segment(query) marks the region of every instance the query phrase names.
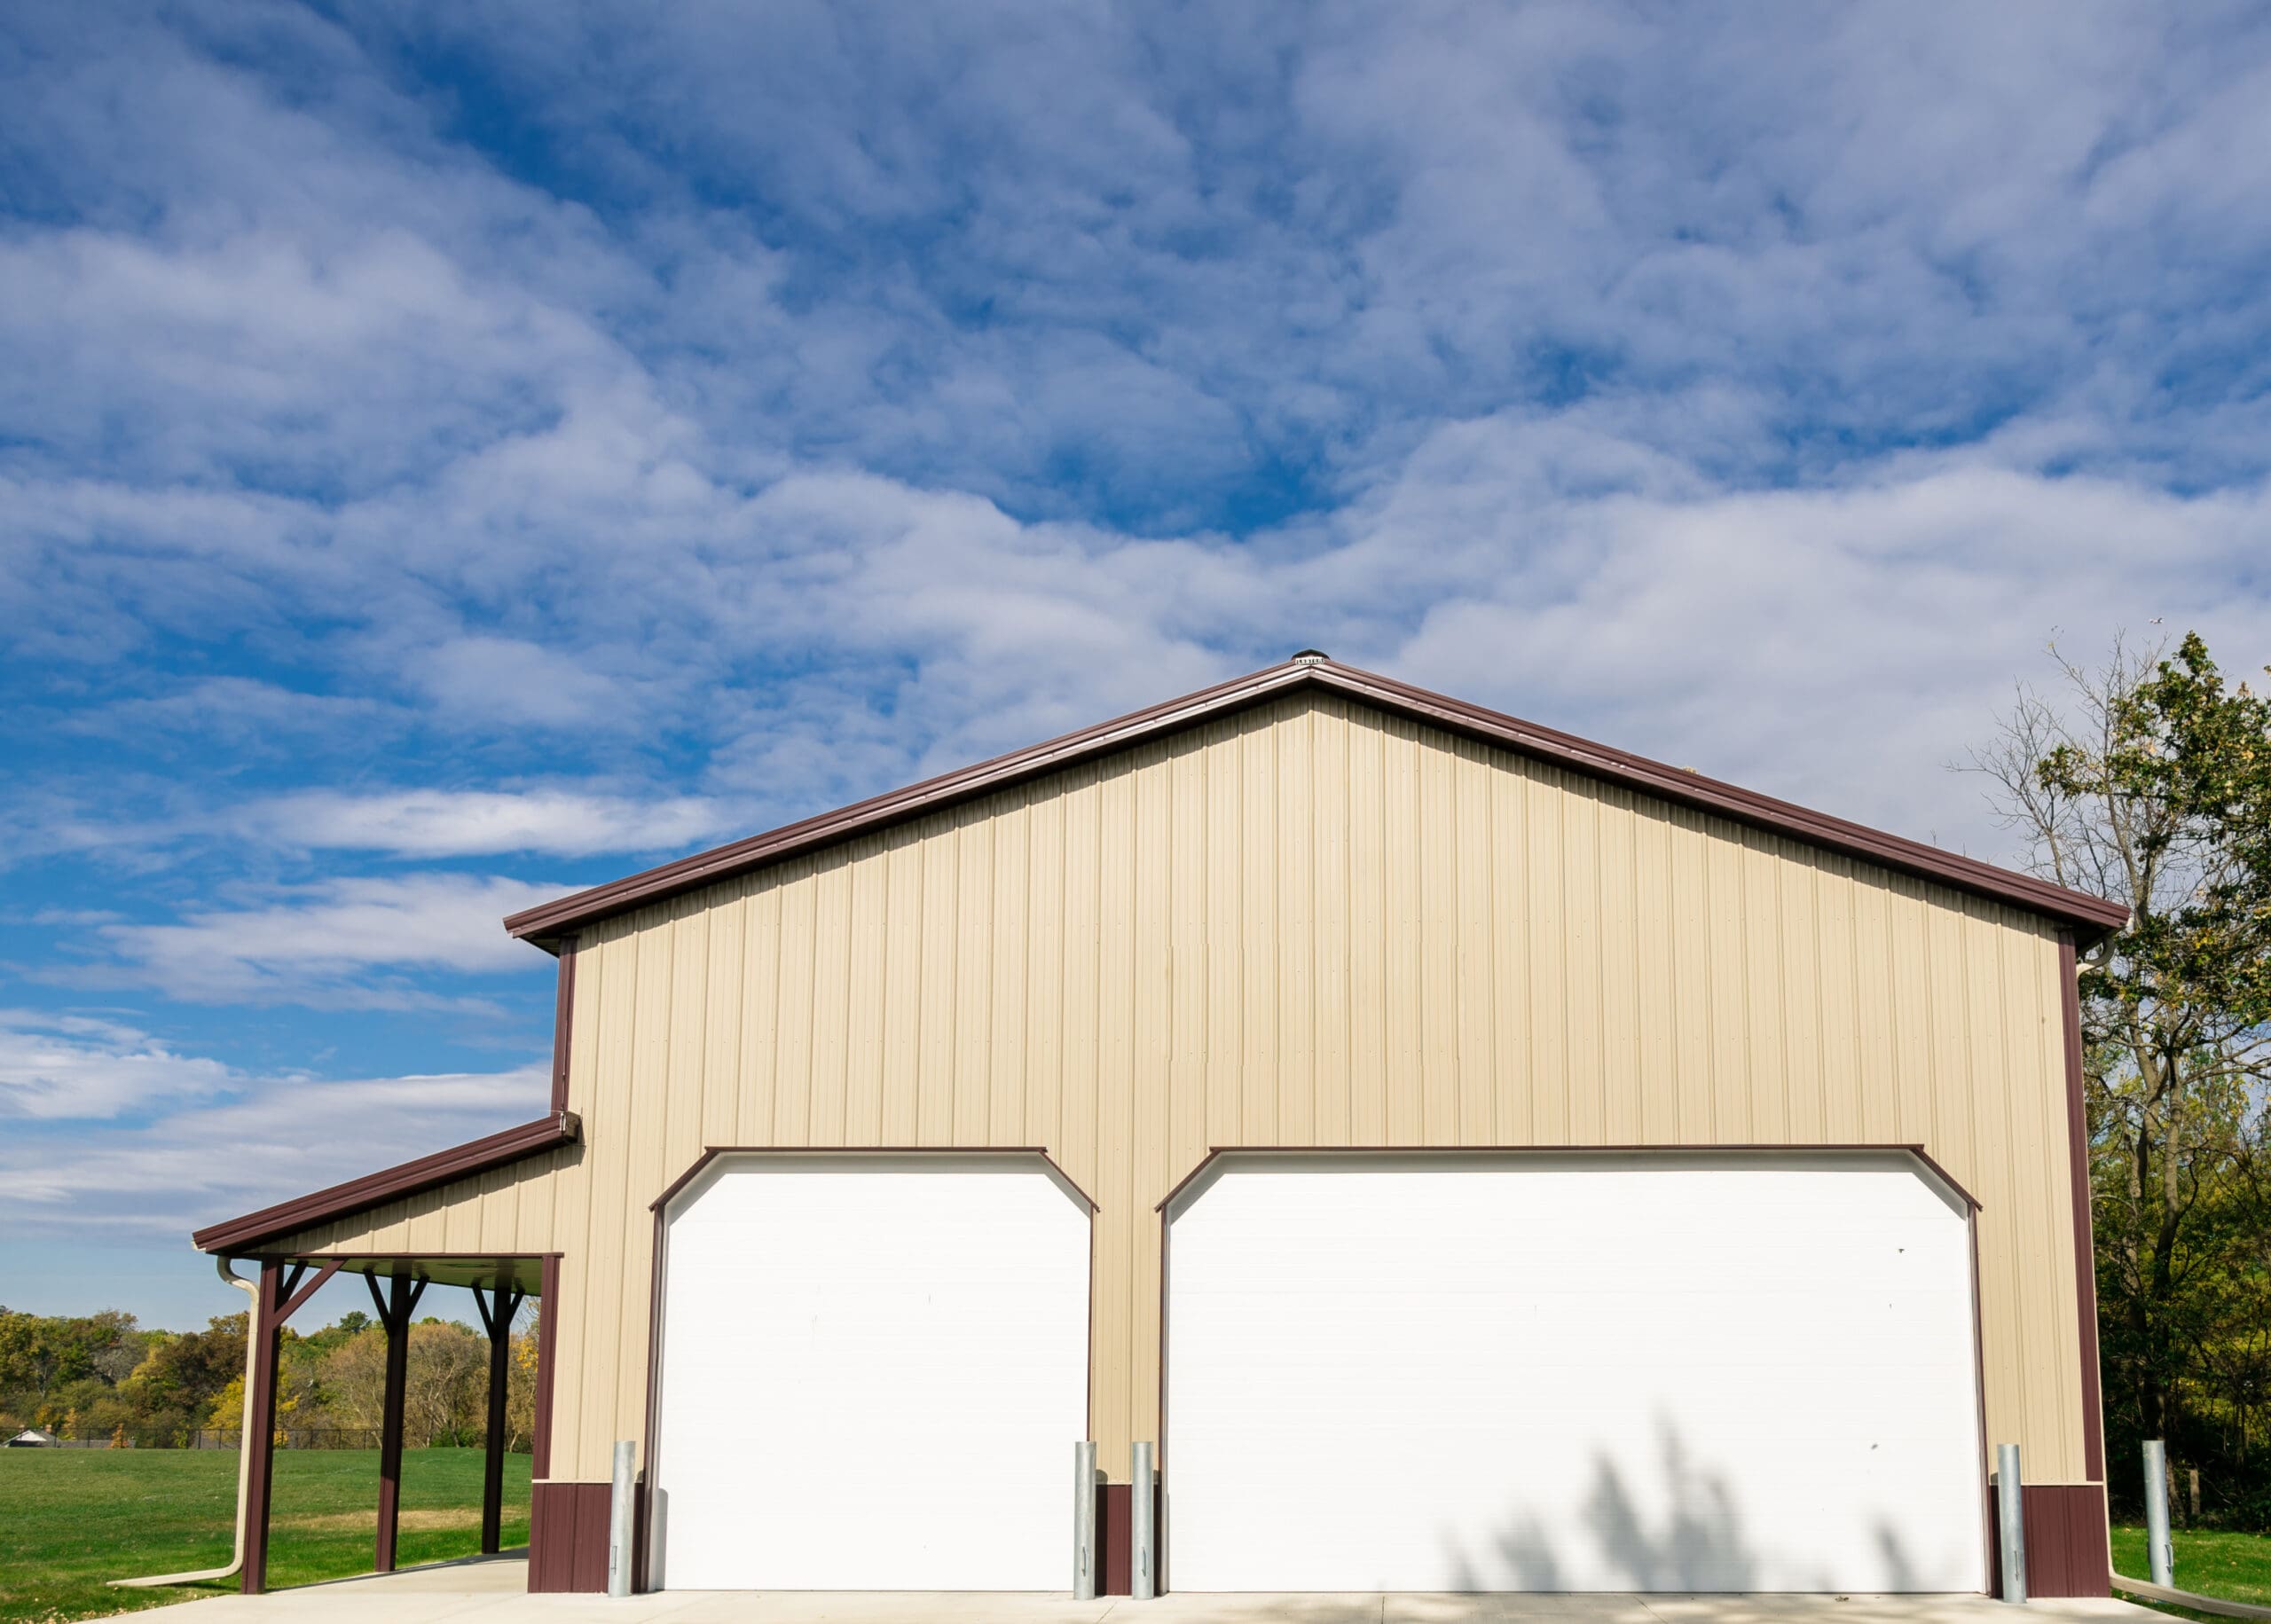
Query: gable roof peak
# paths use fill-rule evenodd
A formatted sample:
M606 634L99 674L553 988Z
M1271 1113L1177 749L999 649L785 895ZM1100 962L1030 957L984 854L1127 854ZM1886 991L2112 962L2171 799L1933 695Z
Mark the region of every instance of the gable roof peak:
M1732 785L1334 661L1316 649L1303 649L1281 663L943 775L523 910L505 919L507 931L554 951L578 929L618 914L1041 776L1300 689L1312 687L1670 802L1986 898L2057 921L2086 945L2124 926L2128 911L2118 904Z

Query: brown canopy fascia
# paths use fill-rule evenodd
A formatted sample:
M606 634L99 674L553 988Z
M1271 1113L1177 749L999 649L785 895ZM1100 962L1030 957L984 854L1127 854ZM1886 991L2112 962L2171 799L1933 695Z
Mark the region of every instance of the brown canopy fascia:
M581 1123L576 1115L562 1110L533 1121L195 1231L192 1241L200 1251L243 1256L262 1251L263 1243L456 1180L530 1157L578 1141Z
M1667 801L2043 915L2070 929L2085 947L2123 927L2129 914L2122 905L1800 806L1315 655L1306 656L931 780L516 913L504 921L507 932L555 951L562 938L595 922L861 834L868 833L1296 691L1323 691Z
M516 1291L531 1298L540 1298L543 1253L515 1255L422 1252L371 1253L318 1250L278 1255L273 1260L333 1267L340 1275L361 1275L381 1280L401 1275L444 1286ZM263 1261L271 1260L269 1253L260 1253Z

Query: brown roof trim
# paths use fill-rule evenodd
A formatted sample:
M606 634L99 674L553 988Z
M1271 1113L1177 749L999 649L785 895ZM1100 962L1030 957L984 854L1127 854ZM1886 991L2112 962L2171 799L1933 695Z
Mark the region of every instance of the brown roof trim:
M241 1253L258 1250L257 1243L329 1221L458 1179L521 1160L577 1141L581 1128L578 1117L563 1111L195 1231L192 1242L200 1251Z
M1214 1147L1155 1204L1154 1211L1164 1214L1195 1181L1222 1160L1244 1156L1295 1157L1358 1161L1369 1158L1426 1157L1483 1158L1511 1156L1576 1157L1662 1153L1683 1156L1842 1153L1905 1154L1911 1157L1976 1214L1984 1209L1978 1199L1921 1144L1907 1142L1775 1143L1667 1143L1603 1145L1461 1145L1424 1144L1368 1146L1225 1145Z
M844 808L523 910L504 920L508 933L551 947L568 931L635 907L723 880L798 853L902 821L1306 687L1318 688L1654 796L2050 917L2076 930L2086 945L2124 926L2129 915L2121 905L1745 789L1338 663L1312 657L1277 666Z

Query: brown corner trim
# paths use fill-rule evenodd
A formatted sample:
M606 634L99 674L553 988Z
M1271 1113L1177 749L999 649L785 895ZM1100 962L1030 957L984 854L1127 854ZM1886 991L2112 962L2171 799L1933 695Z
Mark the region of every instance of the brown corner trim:
M566 1113L569 1107L570 1062L578 938L572 934L562 938L557 944L558 962L551 1081L551 1110L557 1115Z
M1165 1213L1175 1200L1221 1158L1243 1155L1306 1156L1331 1159L1418 1156L1450 1157L1516 1155L1592 1155L1662 1153L1689 1156L1823 1153L1903 1153L1913 1158L1976 1213L1983 1210L1982 1204L1919 1143L1855 1143L1537 1145L1465 1145L1415 1144L1381 1146L1337 1146L1232 1145L1213 1147L1154 1206L1155 1212Z
M261 1242L326 1222L460 1178L524 1159L578 1140L580 1120L571 1113L558 1113L195 1231L191 1238L198 1250L215 1253L248 1251Z
M531 1442L531 1477L535 1481L549 1478L554 1402L561 1252L546 1252L542 1256L539 1296L542 1306L538 1317L537 1387Z
M713 1160L727 1155L759 1155L787 1157L846 1157L915 1156L949 1157L1034 1157L1040 1158L1063 1186L1075 1194L1094 1213L1101 1210L1092 1196L1068 1175L1044 1147L945 1146L709 1146L650 1203L650 1210L659 1214Z
M2068 924L2085 940L2095 940L2126 923L2128 911L2120 905L1740 788L1329 660L1275 666L1010 754L516 913L503 922L508 933L550 946L583 925L874 829L878 829L1304 688L1320 689L1646 794L1996 900Z
M2070 1199L2075 1260L2086 1466L2094 1481L2103 1482L2106 1475L2102 1400L2094 1268L2093 1193L2089 1168L2089 1142L2076 944L2072 932L2061 933L2060 966L2070 1167Z

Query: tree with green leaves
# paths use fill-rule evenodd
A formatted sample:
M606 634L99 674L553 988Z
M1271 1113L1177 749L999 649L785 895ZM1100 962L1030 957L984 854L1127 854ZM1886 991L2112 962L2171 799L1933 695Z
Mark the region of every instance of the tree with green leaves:
M2129 927L2088 954L2081 969L2102 1344L2108 1398L2120 1433L2167 1439L2197 1460L2216 1429L2243 1455L2259 1427L2271 1301L2262 1291L2271 1225L2265 1208L2266 1086L2271 1083L2271 699L2227 683L2196 633L2165 657L2117 649L2106 667L2090 671L2061 658L2064 703L2023 689L1998 742L1974 758L1994 782L1997 808L2029 843L2032 867L2048 879L2126 903Z

